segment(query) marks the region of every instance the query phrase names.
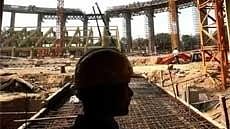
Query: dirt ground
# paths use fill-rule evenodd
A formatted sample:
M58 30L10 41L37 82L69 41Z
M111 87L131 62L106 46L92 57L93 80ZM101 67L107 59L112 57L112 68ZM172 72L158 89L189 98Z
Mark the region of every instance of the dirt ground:
M198 97L192 97L194 103L201 105L200 110L204 112L204 114L221 123L224 124L224 120L219 102L219 96L223 95L227 95L229 93L229 89L225 91L220 90L219 86L220 82L214 71L208 71L211 73L207 75L209 76L203 74L202 63L198 62L186 64L178 64L174 65L171 71L172 81L170 78L170 74L168 69L169 65L159 65L155 64L158 58L152 57L147 57L133 56L128 58L133 66L134 73L142 75L148 78L151 83L156 83L163 86L163 88L169 91L173 92L172 84L178 86L179 96L184 99L184 94L189 86L193 91L197 91L193 93L198 93ZM34 93L28 95L42 101L43 100L60 88L60 86L66 82L71 80L73 76L76 64L79 59L69 58L59 58L31 59L15 58L13 59L1 59L0 64L0 76L15 76L21 78L35 86L39 87L40 91ZM1 92L0 97L0 102L13 100L17 98L24 97L26 93L11 93ZM61 66L65 66L66 73L60 73ZM227 100L228 108L230 108L230 101Z

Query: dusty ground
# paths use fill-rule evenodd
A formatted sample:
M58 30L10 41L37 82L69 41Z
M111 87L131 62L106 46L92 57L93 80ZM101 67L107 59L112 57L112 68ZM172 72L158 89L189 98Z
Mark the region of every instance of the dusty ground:
M187 64L175 65L173 66L173 70L171 71L172 77L172 82L170 79L168 65L157 65L154 63L158 60L154 57L140 57L129 57L130 62L132 63L133 67L135 73L144 75L148 78L150 82L159 84L163 84L164 88L165 89L172 92L172 84L178 84L179 96L183 99L185 91L187 87L191 87L199 92L198 98L196 98L195 102L201 102L212 101L216 102L219 98L220 95L225 95L229 93L229 90L225 91L221 91L218 86L220 82L216 79L210 78L214 76L214 74L210 73L210 76L203 76L202 65L200 62ZM37 86L41 89L38 93L29 94L29 96L33 97L42 101L43 100L60 88L61 85L67 81L71 80L73 73L74 73L75 65L78 59L72 59L68 58L56 59L49 58L41 59L22 59L16 58L14 59L7 59L1 60L0 65L1 69L0 71L0 75L13 74L9 76L16 76L25 80L29 82L33 85ZM223 119L222 115L221 108L217 102L211 105L202 107L205 114L209 116L213 119L219 122L223 123ZM25 97L25 93L9 93L1 92L0 97L0 102L4 101L8 101L12 100L16 98ZM65 65L66 73L60 73L60 67ZM228 102L228 106L230 109L230 101L226 101Z

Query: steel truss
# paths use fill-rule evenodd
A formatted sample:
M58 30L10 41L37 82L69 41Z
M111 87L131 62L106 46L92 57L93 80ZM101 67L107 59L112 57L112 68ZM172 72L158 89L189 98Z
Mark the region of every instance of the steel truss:
M200 17L200 35L201 45L202 59L205 73L206 71L207 73L207 63L209 59L218 63L219 64L218 68L220 68L221 73L221 89L226 89L227 87L228 58L227 55L228 45L225 39L226 38L225 34L224 21L224 0L197 0L197 5Z

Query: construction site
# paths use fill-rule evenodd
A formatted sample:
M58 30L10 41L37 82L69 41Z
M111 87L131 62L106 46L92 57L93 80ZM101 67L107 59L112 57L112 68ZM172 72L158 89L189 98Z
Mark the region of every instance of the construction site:
M126 55L133 69L133 74L129 86L134 93L129 106L129 115L119 116L115 118L119 126L123 129L230 129L230 123L229 119L230 111L230 71L229 67L230 55L230 0L152 0L129 2L129 4L116 6L111 5L105 10L101 9L101 3L95 1L94 6L88 8L94 11L90 14L79 8L69 8L65 7L65 0L55 0L55 8L49 7L40 7L36 5L18 5L16 0L14 5L8 4L8 0L0 0L0 121L0 129L69 129L74 123L79 113L82 109L82 103L72 92L72 87L74 84L76 65L84 54L90 51L102 48L114 49ZM185 38L180 30L185 28L180 28L180 23L179 16L186 8L191 8L196 11L192 12L195 17L194 23L196 27L195 33L191 39ZM132 24L134 17L140 17L145 16L146 37L139 37L139 40L134 40ZM157 25L155 19L160 13L167 13L168 24L169 34L157 34L155 29ZM16 26L17 18L17 14L28 15L26 14L35 15L38 19L23 19L26 20L35 20L36 25L32 26ZM109 25L116 18L123 18L123 31L122 33L119 25ZM68 21L74 20L83 25L80 26L76 25L71 26L67 26ZM50 20L55 21L55 24L48 26L43 25L45 20ZM10 21L9 26L4 26L3 20ZM4 13L10 14L10 17L4 17ZM112 59L107 61L117 63ZM92 21L96 24L91 26ZM186 25L188 28L192 25Z

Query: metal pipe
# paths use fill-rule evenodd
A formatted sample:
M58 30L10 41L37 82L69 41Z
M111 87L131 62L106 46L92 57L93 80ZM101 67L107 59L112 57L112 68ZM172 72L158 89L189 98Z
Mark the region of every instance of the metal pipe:
M99 34L100 38L101 40L102 38L102 37L99 25L97 17L94 18L96 18L96 22ZM92 7L94 14L96 14L94 6Z
M112 36L110 30L109 32L109 27L107 22L109 21L106 22L104 17L101 11L97 2L94 4L96 5L100 15L101 15L102 20L105 26L106 31L108 35L109 36L111 41L114 46L116 46L115 42Z

